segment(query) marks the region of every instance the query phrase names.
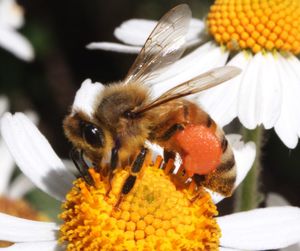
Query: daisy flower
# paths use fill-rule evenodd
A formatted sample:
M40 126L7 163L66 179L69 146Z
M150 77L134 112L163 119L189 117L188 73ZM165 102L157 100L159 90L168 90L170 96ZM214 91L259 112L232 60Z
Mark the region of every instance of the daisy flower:
M29 41L15 30L23 26L24 22L24 16L23 9L13 0L0 0L0 47L1 47L9 51L22 60L29 61L33 60L34 56L34 52L32 47Z
M15 163L13 158L9 152L7 148L5 143L0 134L0 150L1 158L0 167L1 171L0 182L0 196L3 195L11 199L19 199L21 198L34 187L32 183L23 175L20 175L12 181L12 175L15 168ZM7 112L9 107L9 103L8 99L4 96L0 96L0 118L6 112ZM29 116L31 120L36 124L37 122L37 115L33 112L27 112L27 116Z
M279 206L289 206L290 204L286 199L279 194L271 192L267 195L266 204L268 207ZM296 244L286 248L281 249L280 251L300 251L300 242Z
M133 190L121 203L117 211L114 206L123 183L128 174L126 169L119 169L112 182L112 189L108 197L104 197L108 189L98 173L90 167L89 174L93 182L90 186L80 178L76 178L65 167L45 138L25 115L19 112L14 115L6 112L1 121L1 131L10 151L19 167L32 181L38 187L63 203L63 211L60 216L63 221L61 225L51 222L39 222L26 220L0 213L0 239L16 243L6 250L101 250L176 250L261 250L285 247L300 241L300 209L295 207L276 207L264 209L260 209L218 217L217 207L213 203L221 200L221 196L210 195L203 190L202 196L193 203L189 201L193 192L192 188L177 190L171 179L176 178L176 174L168 174L168 166L163 170L158 168L162 159L158 157L154 162L150 159L146 162ZM233 149L237 165L237 177L236 186L242 181L253 163L255 156L255 148L253 143L244 144L240 139L240 135L229 135L227 138ZM85 85L89 84L91 80L86 80ZM76 97L83 97L79 93Z
M26 201L22 199L24 195L31 191L34 187L33 183L24 175L22 174L17 175L14 179L12 179L13 173L15 169L15 163L13 158L9 152L5 143L0 134L0 153L1 157L0 166L1 173L0 180L0 212L28 219L35 219L33 220L46 219L33 209ZM8 109L9 103L7 98L3 96L0 96L0 118ZM32 112L28 112L27 114L33 122L37 122L37 118L36 114ZM0 247L5 247L11 244L7 242L0 241Z
M262 124L267 129L274 128L278 136L287 147L292 148L296 147L300 133L300 97L300 63L297 57L300 51L300 27L299 23L300 5L299 0L287 0L253 1L241 0L235 1L217 0L212 5L205 21L193 20L190 24L190 30L187 36L187 46L197 43L202 44L173 65L165 72L153 80L152 84L159 83L158 91L161 86L168 90L175 83L192 78L211 68L227 64L242 68L242 74L224 84L207 91L198 96L198 101L209 114L223 127L237 117L246 128L253 129ZM154 20L131 19L115 29L114 35L123 43L109 43L105 42L89 44L87 48L108 50L129 53L137 53L156 24Z

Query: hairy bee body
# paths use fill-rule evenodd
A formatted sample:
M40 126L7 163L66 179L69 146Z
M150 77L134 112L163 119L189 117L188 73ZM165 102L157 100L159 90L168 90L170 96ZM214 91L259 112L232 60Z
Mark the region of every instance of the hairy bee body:
M217 68L192 78L182 83L175 85L168 90L159 94L155 97L151 94L152 86L148 82L163 69L167 68L173 63L180 58L184 50L185 39L191 18L191 11L187 5L183 4L172 9L162 17L150 35L124 80L110 85L92 84L90 80L85 81L76 95L71 113L64 120L64 128L66 135L73 144L77 154L72 153L75 164L79 161L86 167L83 156L89 159L98 171L108 175L110 182L115 169L119 166L132 165L129 176L125 182L121 194L127 194L132 188L147 153L145 142L148 141L156 143L165 149L165 160L177 153L182 157L183 163L181 168L188 174L186 178L192 178L197 185L203 185L226 196L231 194L235 179L235 163L232 151L226 140L223 132L210 117L210 116L197 105L183 98L215 86L238 75L240 71L237 67L228 66ZM198 147L192 148L182 140L183 133L188 136L195 136L194 141ZM194 129L201 130L201 137L193 133ZM201 146L202 140L206 145ZM87 172L81 169L82 174ZM210 150L215 153L211 155Z

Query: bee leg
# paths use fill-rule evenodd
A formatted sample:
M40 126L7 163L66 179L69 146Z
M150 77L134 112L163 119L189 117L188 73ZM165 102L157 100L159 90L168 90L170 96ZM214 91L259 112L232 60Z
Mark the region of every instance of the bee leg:
M197 194L191 199L190 200L191 203L194 203L203 193L203 189L202 184L205 180L205 175L195 174L194 174L192 178L193 178L193 183L194 181L197 187Z
M159 140L163 141L167 141L168 140L173 136L179 131L183 130L184 128L185 127L181 124L175 123L177 124L172 125L160 138Z
M168 150L164 148L163 157L164 157L163 161L164 159L164 163L162 169L165 169L167 164L169 161L170 160L175 160L176 154L174 151ZM170 172L168 173L172 173L173 171L173 169L172 169L168 171Z
M108 188L106 194L106 198L110 192L112 187L111 183L114 175L114 171L116 168L117 167L119 158L118 153L120 148L120 144L118 140L117 140L114 147L112 148L111 153L111 158L109 171L108 178Z
M132 189L136 181L137 177L137 175L140 171L144 163L148 150L147 148L143 147L138 155L135 160L132 166L130 171L130 175L128 176L123 185L121 192L121 194L115 206L117 208L118 208L124 196L128 194Z
M81 176L85 181L87 184L92 185L94 184L93 180L91 176L88 171L89 168L85 161L83 157L83 151L75 148L72 148L70 152L70 157L75 165Z

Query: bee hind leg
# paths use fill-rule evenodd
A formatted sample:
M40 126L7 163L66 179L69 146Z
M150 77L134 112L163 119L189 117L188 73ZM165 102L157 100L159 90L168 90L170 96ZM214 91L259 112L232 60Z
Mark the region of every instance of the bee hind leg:
M197 190L195 195L190 200L191 203L193 203L199 198L203 195L203 186L202 184L205 180L205 175L195 174L194 174L192 178Z
M137 178L138 173L140 172L144 163L148 150L147 148L143 147L133 163L132 168L131 166L130 174L125 181L121 190L121 193L119 198L115 206L115 208L118 208L122 201L124 196L128 194L132 189L133 188Z

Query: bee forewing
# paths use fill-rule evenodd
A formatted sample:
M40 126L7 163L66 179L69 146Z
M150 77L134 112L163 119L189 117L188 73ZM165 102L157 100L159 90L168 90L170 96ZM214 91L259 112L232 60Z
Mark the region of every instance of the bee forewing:
M125 83L136 82L144 83L151 79L153 75L158 74L158 71L173 63L179 58L180 58L185 48L185 39L189 26L191 18L191 11L187 4L182 4L173 8L162 17L150 35L130 69L125 79Z
M141 113L151 109L167 102L203 91L218 85L238 75L242 71L238 68L233 66L225 66L223 67L215 68L192 79L176 86L167 91L153 101L137 110L136 113Z

